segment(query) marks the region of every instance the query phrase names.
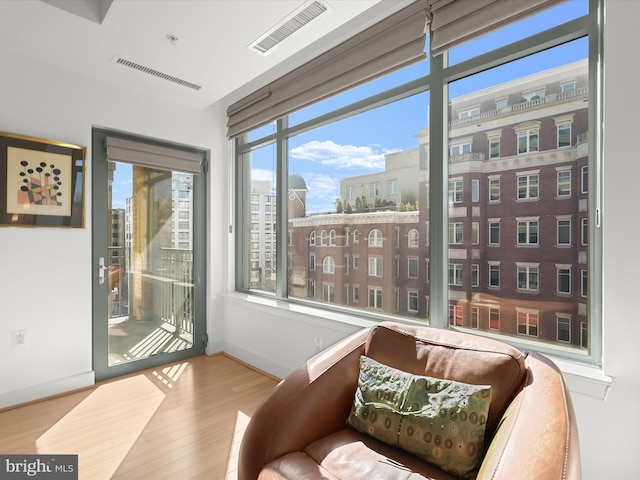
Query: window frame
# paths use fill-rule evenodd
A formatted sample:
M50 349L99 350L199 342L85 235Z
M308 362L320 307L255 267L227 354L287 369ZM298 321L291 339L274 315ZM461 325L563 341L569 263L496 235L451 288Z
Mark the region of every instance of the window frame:
M602 271L602 232L600 223L594 220L601 206L601 176L602 142L597 140L602 137L601 107L602 103L598 90L602 77L601 59L602 43L602 5L600 0L591 0L588 14L553 28L450 66L446 66L446 54L430 58L430 74L397 88L376 95L369 100L358 102L289 128L285 119L277 121L277 132L258 139L236 139L235 150L237 158L254 148L283 139L318 125L366 109L368 105L386 103L430 89L430 142L429 146L430 172L432 178L443 178L448 166L437 161L447 149L445 132L447 127L441 119L446 117L446 89L439 88L457 79L542 51L578 38L589 36L589 123L588 165L581 170L580 193L590 192L587 225L589 241L588 270L596 273L588 276L590 296L588 304L589 336L587 355L561 352L538 344L535 349L543 353L560 354L565 357L600 365L602 354L602 319L601 314L602 294L601 275L596 274ZM432 321L442 317L447 305L447 267L448 261L446 235L448 194L445 183L433 182L429 188L431 216L428 223L433 222L433 228L428 228L424 243L430 246L431 257L428 261L429 281L431 285L428 303ZM277 227L275 231L277 251L274 255L274 271L286 272L277 276L276 297L296 303L294 298L287 298L286 265L287 260L285 239L286 225L286 189L279 188L277 192ZM234 228L236 235L236 290L259 295L270 295L248 289L248 253L240 258L247 249L243 227ZM243 210L249 211L250 203L243 201L248 192L241 184L246 167L238 162L236 168L237 185L236 192L236 225L245 225ZM281 185L287 173L278 173L278 180ZM541 142L539 128L538 133L538 148ZM509 182L504 181L505 194ZM281 159L277 168L282 169ZM589 169L593 174L586 176Z

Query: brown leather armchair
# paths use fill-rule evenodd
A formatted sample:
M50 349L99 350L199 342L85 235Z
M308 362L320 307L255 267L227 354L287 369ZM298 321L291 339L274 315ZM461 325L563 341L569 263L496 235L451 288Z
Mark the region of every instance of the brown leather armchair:
M484 457L477 478L497 480L536 480L581 479L579 443L573 406L561 373L551 361L533 352L524 352L498 341L448 330L385 322L354 334L310 359L305 366L286 377L255 412L245 432L240 451L238 469L238 480L313 479L351 480L450 479L456 478L413 455L390 446L349 427L346 421L352 406L358 381L360 355L366 355L384 364L415 374L492 386L492 397L487 422Z

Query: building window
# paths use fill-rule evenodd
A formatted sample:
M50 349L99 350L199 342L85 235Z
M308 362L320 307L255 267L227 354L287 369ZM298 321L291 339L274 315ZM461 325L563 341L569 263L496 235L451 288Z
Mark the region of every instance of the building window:
M371 183L370 186L370 195L371 197L375 197L379 196L379 184L377 183Z
M383 245L383 238L382 233L380 230L374 229L369 234L368 241L369 243L369 247L382 247Z
M315 270L316 260L316 255L313 253L312 252L309 256L309 270L313 271Z
M500 178L489 178L489 202L500 202Z
M315 281L313 280L309 280L308 287L308 294L309 298L314 299L316 294L315 293Z
M332 284L323 284L323 301L331 304L335 303L335 286Z
M407 292L407 310L410 312L417 313L419 309L418 292L413 290L411 290Z
M449 286L463 286L463 264L449 264L448 268L449 272Z
M588 168L587 166L583 166L582 168L581 166L581 193L584 194L588 193Z
M309 240L309 245L311 246L315 246L316 244L316 236L315 231L313 231L310 233Z
M463 110L462 110L458 112L458 119L463 119L468 118L479 115L480 113L480 108L478 107L475 107Z
M400 260L399 256L395 256L394 259L394 278L398 278L400 275Z
M450 304L449 307L449 324L453 326L463 326L463 310L462 306Z
M538 245L538 220L526 220L524 221L518 221L517 223L518 245Z
M321 234L321 246L326 246L328 243L328 236L326 231L322 229Z
M478 287L479 285L479 265L477 264L472 264L471 267L471 286L474 287Z
M564 197L571 197L571 170L563 170L557 172L557 196L561 198Z
M388 183L388 194L391 195L395 195L398 193L397 188L397 180L389 180Z
M581 221L581 245L583 246L587 246L588 242L588 219L586 218L582 218Z
M329 234L329 244L332 246L336 246L336 234L335 230L331 230Z
M471 201L474 202L479 202L479 180L477 179L472 179L471 184Z
M500 245L500 222L496 221L489 221L489 245Z
M329 256L328 256L324 258L323 263L323 273L334 274L335 272L335 262L333 258Z
M571 294L571 266L557 266L557 289L558 293L563 294Z
M472 307L471 310L471 327L476 329L479 328L479 308L477 307Z
M479 244L479 222L472 222L471 227L471 242L474 246L475 245Z
M534 292L538 292L539 264L532 265L522 264L517 264L517 286L518 290Z
M360 236L360 232L358 230L354 230L353 235L353 242L355 243L359 243Z
M500 137L498 136L494 136L489 139L489 157L490 159L499 158L500 156Z
M469 153L471 153L471 144L469 141L468 143L464 143L456 145L452 145L450 148L450 156L457 156Z
M489 264L489 286L492 287L496 287L494 288L500 287L500 265L495 263L493 264Z
M566 147L571 145L571 122L562 122L557 124L557 144L558 148Z
M354 196L354 187L352 186L347 186L346 189L346 199L349 200L353 200Z
M490 308L489 311L489 328L495 330L499 330L500 328L500 310L497 308Z
M558 315L556 319L557 331L556 339L560 342L567 343L571 343L571 318L565 317Z
M518 147L518 153L520 154L532 152L537 152L539 149L539 131L536 127L532 129L522 130L517 133Z
M359 255L354 255L352 261L353 269L356 269L356 271L359 267Z
M382 289L376 288L369 288L368 303L368 307L374 309L383 309L382 302Z
M459 222L454 223L449 223L449 227L448 244L463 244L463 224Z
M359 286L355 285L354 284L352 291L352 299L354 303L360 302L359 301Z
M369 267L368 272L368 276L374 276L381 277L382 275L383 261L382 257L369 257L368 260Z
M418 257L410 257L407 259L408 265L408 277L411 278L418 278L419 276L419 261Z
M577 81L574 80L561 83L561 91L562 93L571 92L575 91L576 87L576 82Z
M517 318L518 334L538 337L538 325L539 315L537 311L533 311L521 310L517 309Z
M586 270L581 270L581 296L586 298L588 294L588 271Z
M557 219L557 244L560 246L571 246L571 219Z
M419 247L419 233L417 229L411 229L408 233L408 247L412 248L416 248Z
M459 203L463 202L463 180L456 180L454 181L449 181L449 203Z
M518 175L517 179L518 187L518 200L527 199L537 199L539 196L539 174L525 174L523 175Z

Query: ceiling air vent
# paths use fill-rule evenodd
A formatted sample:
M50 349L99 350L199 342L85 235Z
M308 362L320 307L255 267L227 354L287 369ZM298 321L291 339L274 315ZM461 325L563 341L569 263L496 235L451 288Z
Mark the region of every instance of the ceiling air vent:
M202 88L202 86L174 76L154 69L123 58L117 55L113 57L112 62L148 74L174 83L193 90L198 91Z
M248 48L267 56L277 45L299 29L329 10L329 6L325 3L317 0L306 1L300 8L295 10L289 15L275 26L251 44Z

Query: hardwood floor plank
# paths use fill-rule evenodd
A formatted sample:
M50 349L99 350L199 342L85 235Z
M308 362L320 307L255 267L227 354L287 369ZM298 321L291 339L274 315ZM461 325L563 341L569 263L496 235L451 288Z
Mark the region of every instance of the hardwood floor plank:
M237 457L242 434L252 413L276 384L277 380L225 355L201 356L180 362L150 369L100 383L92 388L0 411L0 452L4 454L28 454L47 453L79 455L79 479L84 480L120 480L201 479L235 480L237 476Z

